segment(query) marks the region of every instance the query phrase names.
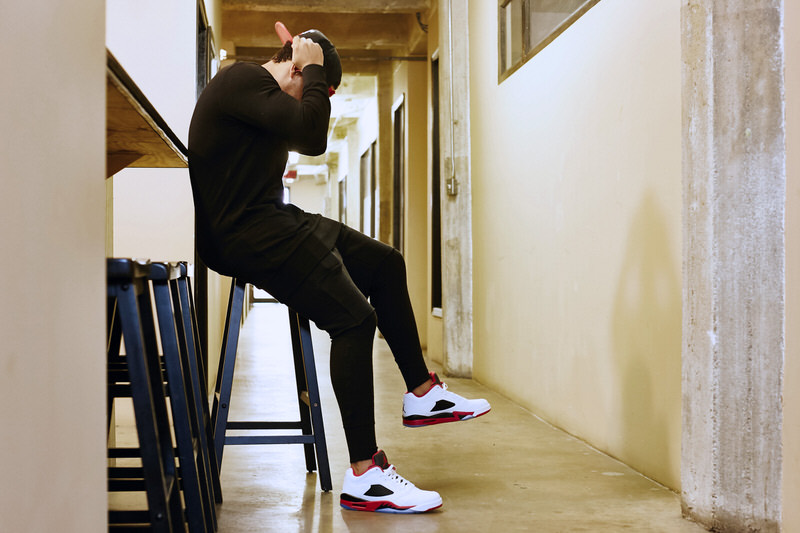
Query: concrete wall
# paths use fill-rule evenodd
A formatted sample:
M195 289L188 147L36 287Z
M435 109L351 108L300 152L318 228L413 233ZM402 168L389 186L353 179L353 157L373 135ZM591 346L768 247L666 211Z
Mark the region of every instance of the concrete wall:
M474 258L474 378L496 389L560 427L580 437L675 490L680 484L681 400L681 137L680 4L669 0L604 0L499 86L497 82L497 5L491 2L470 4L470 53Z
M778 0L693 0L682 6L684 235L683 244L683 391L682 503L685 514L718 531L777 531L780 527L782 397L781 391L785 344L785 205L786 190L782 2Z
M0 417L3 427L0 445L0 529L10 533L99 533L107 530L105 395L105 264L104 259L105 197L105 96L104 1L88 0L80 2L4 2L0 19L0 47L5 53L5 73L0 78L0 137L0 295Z
M785 244L786 248L786 317L785 330L786 340L783 399L784 403L783 434L783 461L782 518L783 532L800 531L800 508L796 504L800 499L800 5L796 2L784 2L784 31L785 69L787 186Z

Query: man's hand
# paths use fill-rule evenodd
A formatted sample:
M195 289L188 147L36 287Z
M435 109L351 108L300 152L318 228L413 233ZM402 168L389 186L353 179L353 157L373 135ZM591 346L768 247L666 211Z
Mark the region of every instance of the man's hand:
M292 45L293 52L292 61L296 68L301 70L307 65L311 64L324 65L324 56L320 45L307 38L295 36Z

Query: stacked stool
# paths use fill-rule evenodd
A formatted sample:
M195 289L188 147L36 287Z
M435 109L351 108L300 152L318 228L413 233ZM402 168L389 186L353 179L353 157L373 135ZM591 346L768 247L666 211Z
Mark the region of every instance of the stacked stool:
M304 445L307 472L314 472L319 462L319 477L321 490L328 491L332 488L315 363L309 321L289 308L289 316L300 421L229 421L228 419L239 334L243 311L246 283L240 280L232 280L212 412L216 458L220 469L225 445L283 444L300 443ZM300 430L302 434L264 434L265 430ZM228 430L248 430L261 432L254 435L227 435Z
M208 458L211 480L213 484L213 492L216 503L222 503L222 494L219 473L219 466L213 441L214 436L208 401L209 396L206 384L207 375L204 368L204 357L200 350L201 345L190 279L188 275L188 266L186 262L179 263L180 274L173 286L173 301L179 302L176 313L176 318L180 312L185 332L186 350L192 374L191 381L197 385L195 399L198 414L202 417L202 426L204 433L200 435L202 446L206 453Z
M197 350L196 327L186 263L154 263L124 259L109 259L107 263L109 324L108 362L109 418L115 397L132 397L139 448L109 448L109 459L139 457L142 467L109 467L109 492L142 491L146 493L147 511L109 511L109 530L129 530L142 529L161 532L185 531L187 525L189 533L212 533L217 530L215 503L221 501L218 464L210 437L210 417L203 378L202 359ZM125 347L125 356L120 355L122 340ZM177 446L173 447L172 432ZM167 399L172 416L170 421Z

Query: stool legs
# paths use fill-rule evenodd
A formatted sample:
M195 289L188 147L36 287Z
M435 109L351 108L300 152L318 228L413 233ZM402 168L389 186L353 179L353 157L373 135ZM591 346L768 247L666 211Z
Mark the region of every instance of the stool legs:
M120 355L120 351L122 336L122 330L118 313L117 308L118 303L116 298L108 298L107 309L107 330L108 334L107 343L107 369L109 373L114 372L119 372L118 367L122 365L127 366ZM110 432L114 398L118 395L114 392L115 384L121 380L109 377L107 391L107 427Z
M187 511L186 516L190 532L206 533L215 527L206 528L206 524L215 525L216 519L213 507L213 502L209 499L204 502L204 495L210 494L201 453L196 453L194 435L199 434L197 413L192 409L195 404L188 401L194 396L192 383L184 374L181 351L178 342L175 312L176 308L173 304L168 280L153 280L153 290L169 391L170 403L176 444L180 461L182 489Z
M314 449L319 468L321 490L328 491L332 489L315 364L308 320L302 319L293 310L289 312L298 399L301 420L296 422L286 421L228 421L229 410L244 297L245 282L233 280L229 301L212 414L217 461L220 468L225 445L301 443L305 445L306 466L309 471L316 470ZM228 429L248 430L301 429L302 435L260 435L226 436Z
M309 321L305 318L301 317L293 310L289 309L290 330L292 339L294 364L302 429L304 435L315 435L314 443L304 443L307 471L314 471L316 467L314 459L315 447L319 468L321 490L326 491L332 490L332 486L322 417L321 406Z
M170 508L170 517L176 512L173 524L166 531L185 531L184 520L190 533L212 533L217 530L215 501L221 500L221 491L214 492L219 485L218 472L212 469L207 437L209 429L207 397L203 391L199 365L194 347L195 337L188 288L186 263L148 263L139 265L138 310L142 332L141 339L147 359L148 384L153 398L149 403L150 418L156 421L161 454L170 463L164 463L164 474L178 490L175 509ZM142 385L136 366L136 337L131 336L124 321L130 314L126 302L116 291L126 290L131 283L113 283L109 278L109 308L108 366L109 414L116 397L133 397L139 448L109 448L109 458L141 458L143 468L114 466L109 468L109 488L110 492L147 490L147 453L152 443L151 432L141 424L138 406ZM145 518L143 511L112 511L108 517L112 530L140 529L144 524L153 522L153 518ZM159 354L152 309L154 303L160 342L163 356ZM125 260L108 260L116 275ZM127 355L120 356L120 344L124 338ZM167 396L172 417L167 414ZM173 451L172 436L173 431L176 447ZM181 493L185 510L180 500Z
M245 283L237 280L232 280L232 289L230 293L223 338L212 413L214 429L214 442L218 469L220 472L228 422L229 406L232 388L236 353L238 346L239 331L243 308Z
M191 295L191 286L188 276L181 276L173 286L173 300L179 303L176 307L176 316L179 322L183 324L183 344L185 348L185 364L191 375L191 382L197 385L194 389L194 400L201 427L199 433L200 442L206 470L210 481L214 499L216 503L222 503L222 493L215 447L208 444L213 441L213 427L211 423L205 372L203 366L203 360L199 345L196 341L197 327Z
M149 522L153 531L160 532L183 531L183 515L169 426L163 382L155 337L155 332L148 287L145 281L140 279L110 279L108 288L110 304L116 303L122 336L124 340L135 418L140 441L141 456L148 504ZM110 512L112 522L115 512Z

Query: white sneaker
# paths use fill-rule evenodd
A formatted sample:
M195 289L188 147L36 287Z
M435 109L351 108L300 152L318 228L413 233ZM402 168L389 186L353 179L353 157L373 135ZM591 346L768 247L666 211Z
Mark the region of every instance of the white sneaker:
M360 475L355 475L352 468L348 468L345 474L340 504L344 509L363 511L391 513L420 513L436 509L442 505L442 499L437 492L418 489L415 485L397 474L394 466L389 464L384 452L380 450L372 456L372 464L367 471Z
M447 390L447 385L441 382L436 374L431 372L431 378L434 383L428 391L422 396L418 396L412 392L405 393L403 399L403 424L407 427L418 427L449 422L472 419L489 412L491 407L488 401L484 399L469 400Z

